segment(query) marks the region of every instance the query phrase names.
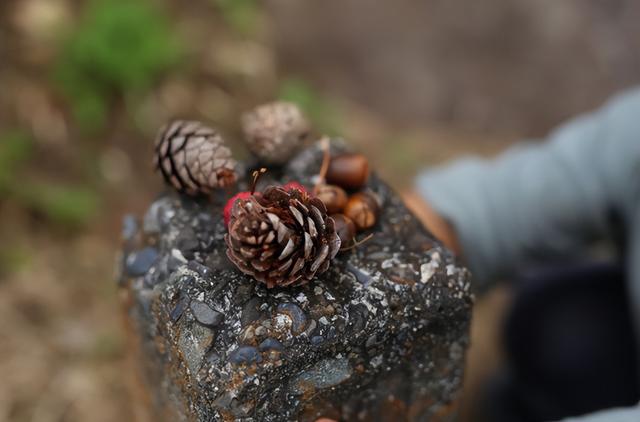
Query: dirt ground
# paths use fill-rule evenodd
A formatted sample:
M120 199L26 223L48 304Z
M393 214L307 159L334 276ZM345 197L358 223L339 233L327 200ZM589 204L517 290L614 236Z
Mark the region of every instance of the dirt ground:
M496 0L476 5L461 19L462 0L400 1L398 6L370 5L358 0L324 2L321 8L312 2L268 1L264 10L247 0L247 10L226 9L226 1L157 2L182 42L184 54L177 65L164 72L133 99L121 91L108 97L105 128L88 133L80 129L69 99L53 81L52 70L62 51L58 34L81 23L86 2L78 0L13 0L0 3L0 154L8 132L26 133L32 144L32 154L11 171L11 181L0 192L0 421L140 421L141 409L129 399L127 357L118 294L113 276L121 219L126 212L142 215L146 205L161 187L160 179L150 171L151 143L156 129L170 117L191 117L217 123L241 154L238 138L238 114L253 105L285 94L305 102L320 129L340 134L369 155L375 168L399 190L407 190L417 170L466 154L494 155L518 138L541 135L569 115L590 109L612 92L640 81L640 8L633 0L598 1L550 0L539 2ZM477 303L467 381L470 403L483 377L499 362L499 319L508 301L508 291L500 289ZM62 204L40 200L56 188L82 185L97 205L87 214L78 215L79 204L71 202L60 219ZM31 184L48 187L32 196L22 195Z

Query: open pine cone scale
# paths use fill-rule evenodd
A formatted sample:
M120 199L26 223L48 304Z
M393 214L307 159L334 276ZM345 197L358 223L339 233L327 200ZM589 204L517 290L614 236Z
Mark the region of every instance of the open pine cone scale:
M269 187L262 195L238 200L233 206L228 233L225 238L228 247L227 254L229 258L240 270L271 287L306 283L316 275L326 271L340 248L340 240L336 232L333 220L327 216L326 209L322 201L296 189L288 191L278 187Z

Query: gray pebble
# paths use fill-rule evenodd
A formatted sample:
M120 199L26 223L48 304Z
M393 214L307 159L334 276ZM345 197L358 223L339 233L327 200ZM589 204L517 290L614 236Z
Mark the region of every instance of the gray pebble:
M214 310L209 306L202 302L193 300L190 304L190 308L192 312L194 317L200 324L211 327L214 327L218 325L222 322L224 318L223 314Z
M258 363L262 362L262 358L257 348L250 346L243 346L235 350L229 355L228 360L233 363L237 364L248 363Z
M297 335L303 332L306 326L307 322L307 318L303 310L297 305L293 303L283 303L277 306L277 312L279 313L284 314L290 317L292 321L292 325L291 330L294 335Z
M133 277L143 276L154 264L158 257L158 252L155 248L147 247L141 250L131 253L126 260L125 267L127 274Z
M127 242L131 241L137 233L139 228L138 223L136 219L133 215L129 214L123 218L122 227L122 231L121 235L123 240Z
M283 346L278 340L270 338L266 338L259 346L259 351L276 350L282 350Z
M170 313L170 317L173 322L177 322L181 317L185 310L189 304L190 300L188 296L182 296L178 301L173 309Z

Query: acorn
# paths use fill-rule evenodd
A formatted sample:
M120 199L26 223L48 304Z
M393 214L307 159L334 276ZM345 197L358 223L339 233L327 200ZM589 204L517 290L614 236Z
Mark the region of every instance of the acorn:
M324 184L317 187L316 195L325 205L329 213L333 214L342 212L346 205L348 200L347 193L341 187L334 185L324 185Z
M335 228L336 232L340 238L342 247L348 247L353 245L356 234L356 227L353 221L349 218L343 214L334 214L330 216L335 221Z
M358 230L365 230L371 228L376 224L380 209L380 205L378 200L374 194L370 192L360 192L353 195L348 201L343 213L354 222Z
M369 176L369 164L367 158L361 154L350 153L339 155L331 158L326 176L327 183L338 185L346 189L355 190L359 189L365 186Z

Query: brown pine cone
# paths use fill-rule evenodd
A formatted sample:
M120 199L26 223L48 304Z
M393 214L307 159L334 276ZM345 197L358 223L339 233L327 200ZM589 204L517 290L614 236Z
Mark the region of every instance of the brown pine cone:
M225 237L228 257L241 271L266 284L268 288L298 284L304 284L329 268L331 261L340 250L340 239L336 232L334 222L326 213L326 209L322 201L296 189L287 191L279 187L268 187L262 195L236 201L232 210L228 233Z
M166 182L180 192L193 196L210 194L215 189L228 187L237 181L236 162L231 156L231 151L224 145L224 141L217 131L196 121L182 121L178 120L171 123L163 128L156 139L154 164L156 169L160 170Z
M242 126L248 149L263 162L267 164L283 164L295 153L302 140L306 137L310 129L306 119L298 107L292 103L279 101L260 106L250 112L243 115L242 120Z

